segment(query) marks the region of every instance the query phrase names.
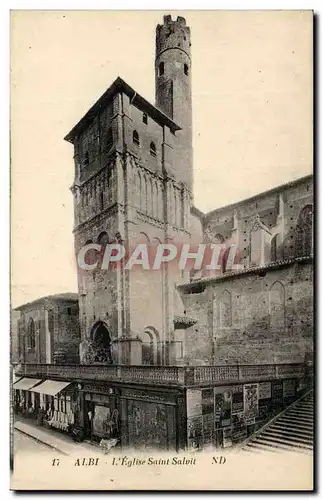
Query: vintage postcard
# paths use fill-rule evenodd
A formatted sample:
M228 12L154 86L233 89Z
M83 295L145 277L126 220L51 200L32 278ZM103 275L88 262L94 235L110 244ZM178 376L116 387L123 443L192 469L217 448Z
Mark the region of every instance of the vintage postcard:
M11 190L12 264L11 287L11 488L15 490L221 490L312 491L314 483L314 422L313 217L313 11L18 11L11 12Z

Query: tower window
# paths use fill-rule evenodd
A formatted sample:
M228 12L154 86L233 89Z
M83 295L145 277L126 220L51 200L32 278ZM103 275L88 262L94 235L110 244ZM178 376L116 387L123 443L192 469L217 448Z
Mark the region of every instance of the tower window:
M143 118L143 123L147 124L148 122L148 118L146 113L143 113L143 116L142 120Z
M89 165L89 154L87 150L84 155L84 165Z
M164 62L160 62L159 67L159 76L162 76L164 73Z
M156 157L157 153L156 152L156 147L154 142L151 142L150 145L150 155L154 157Z
M104 194L102 191L100 194L100 210L103 210L104 208Z
M109 149L111 148L113 144L113 140L112 129L110 128L107 133L106 142L107 150L111 150Z
M186 64L184 64L184 74L188 76L189 70L188 65Z
M138 146L140 146L140 141L138 132L136 131L137 130L133 131L133 143L137 145Z
M31 318L30 318L28 326L27 339L27 346L28 350L34 350L35 348L36 343L35 334L35 323L33 319Z
M67 311L68 316L71 316L71 308L69 307L68 306Z
M98 244L102 245L106 245L109 244L109 237L107 233L105 232L101 232L98 238Z

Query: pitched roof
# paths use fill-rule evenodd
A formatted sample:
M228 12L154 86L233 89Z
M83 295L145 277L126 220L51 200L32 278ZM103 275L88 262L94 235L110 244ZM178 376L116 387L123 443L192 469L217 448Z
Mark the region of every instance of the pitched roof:
M112 84L81 119L64 138L68 142L74 143L75 138L89 125L94 118L111 100L116 93L123 92L131 98L133 104L137 105L141 109L146 112L160 124L162 125L166 125L174 132L181 129L177 124L161 111L136 92L130 85L125 82L122 78L118 77Z
M78 294L76 293L72 293L66 292L68 293L60 293L42 297L40 297L34 300L14 308L14 311L19 311L19 310L24 308L29 307L34 304L41 302L45 302L46 300L59 301L78 301Z

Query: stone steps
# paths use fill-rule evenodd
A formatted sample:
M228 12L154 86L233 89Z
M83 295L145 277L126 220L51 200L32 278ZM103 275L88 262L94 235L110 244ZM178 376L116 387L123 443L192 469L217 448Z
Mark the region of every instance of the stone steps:
M263 431L257 433L248 440L241 450L248 452L257 453L287 451L302 453L313 453L313 444L314 410L313 395L312 393L292 405L274 419L272 423L264 427Z

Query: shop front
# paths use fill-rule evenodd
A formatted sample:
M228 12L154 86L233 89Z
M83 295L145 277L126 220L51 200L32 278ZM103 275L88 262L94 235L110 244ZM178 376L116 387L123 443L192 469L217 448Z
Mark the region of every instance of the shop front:
M84 383L82 392L83 398L84 439L89 440L94 443L99 445L104 448L110 449L120 444L120 420L119 391L117 388L103 384L88 384Z
M75 424L75 415L74 394L75 390L73 384L70 382L65 382L50 380L45 380L39 385L32 389L32 390L39 398L38 424L43 426L56 429L65 432L70 432Z
M129 388L122 388L121 395L121 399L122 427L121 431L122 443L123 449L128 447L137 449L152 450L156 449L163 450L174 450L181 448L180 439L180 426L182 426L180 411L184 399L181 394L174 393L170 390L163 390L159 391L147 389Z
M25 418L37 419L37 415L39 407L39 398L33 391L35 386L41 382L41 379L30 378L24 377L17 381L13 385L13 394L14 410L17 415L21 415Z

